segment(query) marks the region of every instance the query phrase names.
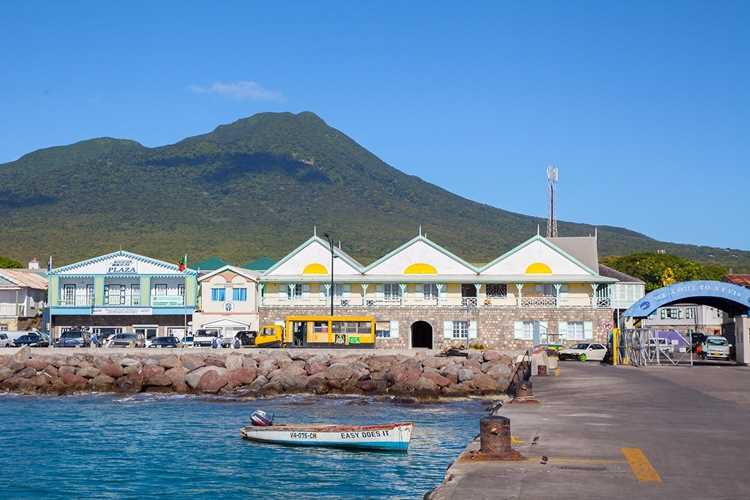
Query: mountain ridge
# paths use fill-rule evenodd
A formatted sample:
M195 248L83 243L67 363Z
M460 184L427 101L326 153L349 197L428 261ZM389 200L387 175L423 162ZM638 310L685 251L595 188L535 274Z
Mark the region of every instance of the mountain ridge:
M488 261L536 233L538 225L544 226L546 220L475 202L391 166L312 112L292 113L259 113L170 144L151 148L132 140L103 137L33 151L14 161L0 165L0 207L8 223L0 227L0 254L23 259L51 254L65 263L122 247L172 261L187 251L197 259L216 255L237 263L263 255L281 257L310 235L314 224L343 238L346 250L363 262L378 257L412 237L421 223L432 239L471 262ZM663 251L702 261L718 263L734 269L750 269L750 251L663 242L630 229L599 224L600 255L620 255L636 251ZM559 221L560 235L594 234L595 225Z

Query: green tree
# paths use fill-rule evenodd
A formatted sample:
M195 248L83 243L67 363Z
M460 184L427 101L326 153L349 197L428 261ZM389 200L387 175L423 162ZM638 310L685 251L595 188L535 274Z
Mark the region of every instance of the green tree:
M4 268L8 269L13 268L21 268L24 266L19 262L17 261L7 257L0 256L0 268Z
M721 280L727 273L726 268L715 264L704 264L673 255L652 253L637 253L626 256L612 256L602 259L603 264L641 279L646 283L646 292L678 282L697 280Z

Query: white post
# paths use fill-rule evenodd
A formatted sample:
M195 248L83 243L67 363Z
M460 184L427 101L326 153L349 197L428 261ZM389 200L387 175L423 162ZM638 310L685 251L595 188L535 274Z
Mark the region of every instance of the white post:
M366 304L366 297L368 285L367 283L363 283L361 284L362 292L362 305L365 306Z
M407 285L402 283L400 283L399 286L401 291L400 304L400 305L404 305L405 299L405 293Z
M263 306L264 304L264 298L263 293L264 285L263 283L259 283L258 288L258 301L259 305Z
M436 302L438 306L439 305L441 304L442 294L442 289L444 285L442 284L435 284L438 294Z
M295 285L297 284L292 283L288 284L288 285L290 293L289 294L289 300L290 302L294 302L295 300L295 293L294 295L295 289Z
M556 293L556 307L560 307L560 292L562 285L563 284L556 283L554 285Z
M481 284L477 283L474 284L476 291L476 303L477 307L479 307L481 302L480 299L481 288Z
M597 299L596 294L597 286L598 286L595 282L591 284L592 292L591 305L592 309L597 307Z
M516 297L517 305L518 307L522 307L522 290L525 284L521 283L515 283L515 285L517 289L517 293Z

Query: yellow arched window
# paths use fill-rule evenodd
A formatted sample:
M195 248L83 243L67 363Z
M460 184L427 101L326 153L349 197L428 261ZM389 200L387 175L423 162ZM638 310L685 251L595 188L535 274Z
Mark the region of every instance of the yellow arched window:
M321 275L328 274L327 268L323 265L319 263L311 263L306 266L303 271L303 274L308 275L306 274Z
M534 262L527 267L525 271L526 274L552 274L552 270L547 264L539 262Z
M437 269L433 266L429 264L425 263L415 263L410 265L404 270L403 274L408 275L425 275L429 274L432 275L437 274Z

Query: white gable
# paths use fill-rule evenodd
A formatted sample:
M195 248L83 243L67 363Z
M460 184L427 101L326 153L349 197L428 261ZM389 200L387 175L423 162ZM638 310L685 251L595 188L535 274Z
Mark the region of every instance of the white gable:
M311 269L307 266L315 266L322 272L307 274L310 276L320 275L321 276L330 275L331 258L330 247L316 239L312 239L306 246L289 255L267 273L266 276L293 276L305 274L305 269ZM334 274L337 276L348 275L361 275L360 271L352 265L343 257L337 257L335 260Z
M538 239L510 253L481 271L480 275L534 275L525 273L529 267L535 264L541 264L549 267L552 275L591 275L588 271L580 265L541 240Z
M402 275L410 266L423 264L434 267L438 275L458 275L477 274L474 270L466 265L421 239L415 239L412 243L374 265L366 271L366 275Z
M111 275L160 274L158 275L172 274L184 277L184 273L179 272L177 265L164 262L127 252L121 251L62 267L54 270L54 274L62 276L71 275Z

